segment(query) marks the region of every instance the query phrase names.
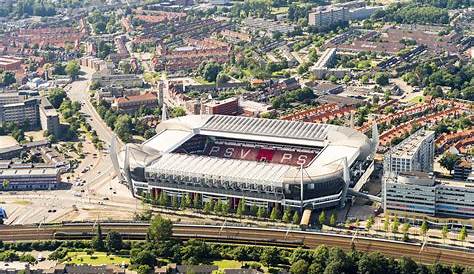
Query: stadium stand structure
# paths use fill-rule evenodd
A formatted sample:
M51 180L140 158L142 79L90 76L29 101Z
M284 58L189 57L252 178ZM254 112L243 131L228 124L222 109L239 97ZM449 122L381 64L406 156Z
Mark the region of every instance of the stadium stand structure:
M346 200L347 190L362 178L368 178L374 154L377 148L378 136L376 125L373 129L372 139L353 129L334 125L233 116L213 115L191 115L164 121L157 126L155 136L141 144L127 144L118 150L117 142L113 141L111 148L112 161L117 172L135 195L151 195L154 199L164 192L168 195L180 198L188 192L192 195L201 194L204 202L210 199L221 199L230 202L232 207L236 206L243 197L248 204L271 207L279 205L301 208L321 208L343 206Z

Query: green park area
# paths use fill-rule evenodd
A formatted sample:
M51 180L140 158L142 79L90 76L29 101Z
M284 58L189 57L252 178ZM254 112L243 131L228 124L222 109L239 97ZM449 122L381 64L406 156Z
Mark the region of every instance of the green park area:
M118 256L114 255L108 255L104 252L95 252L90 255L85 252L68 252L67 257L67 261L69 258L71 263L78 264L101 265L107 264L112 264L119 265L123 263L128 265L130 263L130 259L127 257Z

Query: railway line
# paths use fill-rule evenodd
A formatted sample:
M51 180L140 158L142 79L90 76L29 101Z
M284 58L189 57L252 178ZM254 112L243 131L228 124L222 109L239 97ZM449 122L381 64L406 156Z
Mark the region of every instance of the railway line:
M438 261L447 264L458 264L474 267L474 252L466 250L454 250L425 245L423 249L419 243L407 243L391 240L313 232L298 231L263 228L198 225L175 224L173 228L173 236L180 239L185 240L196 238L212 242L239 244L266 245L293 248L299 247L314 248L322 244L333 246L348 250L353 247L362 252L372 252L377 251L392 257L408 256L422 263L433 263ZM95 233L94 224L90 223L78 224L46 225L41 227L31 226L0 226L0 240L5 241L66 240L90 239ZM148 228L148 224L104 223L100 225L104 233L112 230L120 232L124 239L137 240L144 239Z

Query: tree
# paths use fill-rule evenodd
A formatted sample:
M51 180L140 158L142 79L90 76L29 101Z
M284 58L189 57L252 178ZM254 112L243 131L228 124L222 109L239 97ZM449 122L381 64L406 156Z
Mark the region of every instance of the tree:
M201 206L201 202L200 195L196 193L195 192L193 199L193 207L196 208L200 208Z
M337 83L338 79L336 76L332 75L329 77L329 81L333 83Z
M117 135L122 141L127 142L131 140L132 134L132 127L133 129L132 121L131 117L128 115L122 115L117 118L117 119L114 124L114 130Z
M323 226L323 225L326 221L326 215L324 209L320 214L318 218L318 221L321 227Z
M300 217L298 211L295 211L293 215L292 222L293 220L293 224L299 224L300 220Z
M289 207L287 207L284 212L282 219L282 221L286 223L290 223L291 213L291 211Z
M373 216L370 216L367 221L366 224L366 229L369 230L371 229L374 224L375 223L374 218Z
M390 224L390 220L388 215L386 215L384 219L383 226L383 230L386 232L388 232Z
M105 249L105 246L102 232L100 223L99 222L97 226L97 230L96 234L92 240L91 244L94 249L98 251L101 251Z
M449 152L448 152L444 154L440 161L440 165L447 169L451 173L455 166L460 160L460 156L457 155Z
M222 207L221 211L224 216L228 215L228 214L230 210L230 206L229 201L224 202L222 203Z
M218 199L216 204L215 205L214 210L217 215L220 215L222 212L222 204L223 206L221 199Z
M71 78L73 80L75 80L79 74L80 72L80 66L78 62L74 60L70 61L69 61L66 66L65 71Z
M399 225L400 225L397 215L396 217L395 215L394 220L392 224L392 227L391 228L393 233L398 233L399 229Z
M207 201L204 205L204 209L203 209L206 214L210 214L210 213L213 209L213 202L214 201L211 200Z
M280 218L280 213L277 207L278 206L274 206L271 212L270 216L270 220L275 221Z
M389 84L389 75L385 73L379 72L377 72L374 77L375 82L379 85L384 86Z
M171 110L171 117L175 118L178 117L185 116L186 114L186 110L184 108L180 107L176 107Z
M228 82L231 78L226 74L222 72L220 72L217 77L216 80L217 85L220 85Z
M165 207L169 205L169 198L167 194L163 191L161 191L158 201L158 202L161 206L165 206Z
M3 189L7 189L9 187L10 183L11 182L7 179L4 179L2 183L2 185Z
M265 208L263 207L259 207L257 213L257 217L260 218L265 218L266 216Z
M467 231L465 226L463 226L460 231L458 235L458 240L462 242L463 244L465 240L466 240L467 236Z
M447 225L444 225L442 228L441 232L443 241L445 244L445 241L447 238L449 231L449 229Z
M174 194L171 198L171 204L172 208L177 209L179 207L178 202L178 197L175 195Z
M150 250L146 249L142 250L138 249L132 249L130 252L131 256L130 257L130 263L134 265L146 265L150 267L153 267L156 263L155 257L154 255Z
M426 237L426 235L429 229L429 226L427 222L426 221L425 219L422 223L421 227L420 228L421 235L424 237Z
M276 266L281 261L280 252L277 248L273 247L268 247L263 250L260 260L266 266Z
M334 213L336 212L333 212L330 217L329 224L329 225L334 227L335 225L336 227L337 218L336 214Z
M161 241L165 241L170 239L172 235L172 222L168 219L164 218L159 215L156 215L151 221L148 231L148 235L149 239L156 243L160 242Z
M200 71L201 75L206 81L211 82L215 82L217 77L219 73L222 69L222 66L219 64L215 62L203 62L200 66L198 70Z
M6 72L0 73L0 86L8 86L16 82L15 74L13 72L9 71L4 71Z
M243 198L239 201L236 212L237 216L242 217L242 215L244 215L246 210L245 199Z
M309 265L308 264L305 260L301 259L291 265L290 269L290 273L293 274L306 274L308 270Z
M399 273L402 274L408 274L417 273L418 267L417 263L411 258L409 257L403 256L399 261Z
M47 97L50 102L53 106L54 108L58 109L61 105L66 97L66 93L63 89L59 88L55 88L51 90L50 90Z
M409 223L404 223L402 226L402 233L406 235L406 233L407 235L411 226Z
M369 81L369 77L367 75L363 75L360 80L361 83L363 84L367 84Z
M108 250L111 251L116 251L121 250L123 245L121 233L115 231L111 231L107 234L106 241L106 245Z
M187 208L191 207L192 203L191 195L188 193L187 192L184 198L184 207Z
M148 265L140 265L137 270L137 273L140 274L149 274L151 271L151 267Z

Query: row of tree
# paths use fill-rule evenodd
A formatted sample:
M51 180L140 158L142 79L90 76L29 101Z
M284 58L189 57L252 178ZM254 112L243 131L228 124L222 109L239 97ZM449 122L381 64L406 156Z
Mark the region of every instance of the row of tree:
M272 221L282 220L283 222L288 223L299 224L300 216L298 211L292 211L290 207L285 208L283 215L278 207L274 206L269 213L265 207L252 204L251 206L247 205L245 199L240 199L239 202L235 208L231 208L231 201L227 199L210 199L204 202L203 203L201 195L195 194L193 197L188 193L180 197L173 195L167 195L163 190L157 198L149 201L154 204L175 209L186 209L191 208L199 210L206 214L210 214L213 213L220 216L227 216L235 214L239 218L245 215L250 216L254 216L261 219L268 218Z

